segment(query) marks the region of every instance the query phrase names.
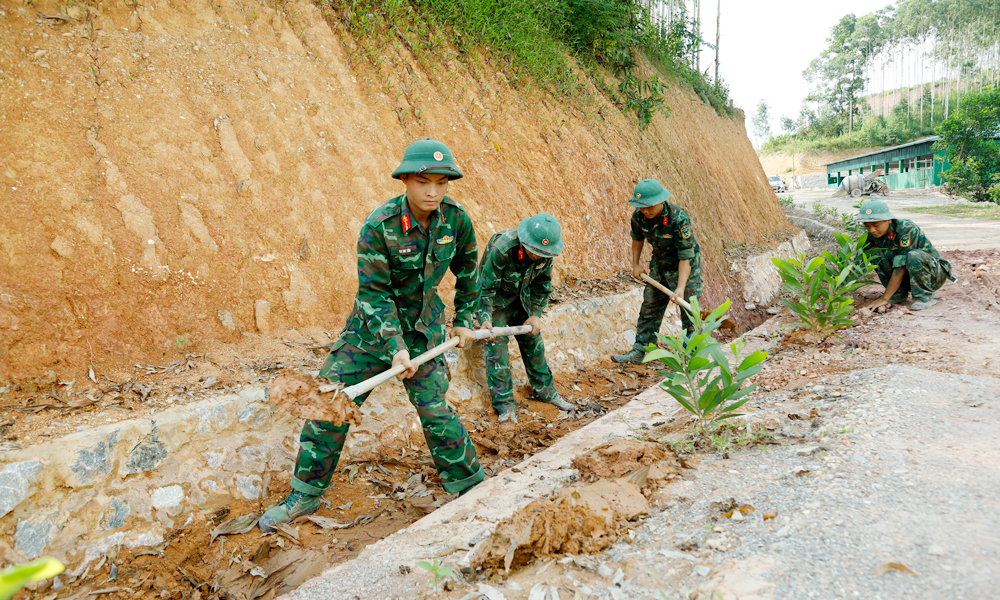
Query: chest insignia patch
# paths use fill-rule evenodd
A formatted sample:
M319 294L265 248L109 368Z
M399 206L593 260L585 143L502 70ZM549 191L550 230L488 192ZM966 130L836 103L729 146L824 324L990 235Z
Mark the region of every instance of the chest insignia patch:
M406 256L415 253L417 249L411 246L409 247L401 247L397 249L398 255Z
M685 225L681 230L681 234L682 238L687 239L691 237L692 235L691 226L689 225Z
M911 234L907 233L902 236L900 243L900 247L906 248L910 246L912 242Z
M437 240L438 245L439 244L446 244L450 243L455 240L452 236L446 235L445 236Z

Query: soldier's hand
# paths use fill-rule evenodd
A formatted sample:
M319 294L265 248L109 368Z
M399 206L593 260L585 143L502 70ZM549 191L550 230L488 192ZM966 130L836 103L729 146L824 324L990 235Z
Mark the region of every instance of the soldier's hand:
M452 327L452 336L458 336L460 340L458 344L458 348L464 348L475 342L474 332L470 329L465 327Z
M641 275L650 272L644 266L640 264L641 265L635 265L632 270L632 274L634 278L641 280Z
M403 349L392 356L392 366L394 367L401 364L405 367L404 371L397 375L397 379L404 380L413 377L419 367L411 362L408 350Z
M493 326L490 321L486 321L481 324L480 329L485 330L489 330L492 334L493 330ZM497 338L494 334L489 337L484 339L484 341L493 341Z
M532 327L531 335L536 335L540 332L541 326L541 319L537 316L532 316L526 320L524 324Z

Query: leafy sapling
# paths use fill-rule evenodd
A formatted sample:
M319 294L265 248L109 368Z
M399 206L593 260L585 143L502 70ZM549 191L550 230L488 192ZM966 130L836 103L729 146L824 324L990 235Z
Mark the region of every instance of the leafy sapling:
M432 562L422 561L418 561L415 565L428 571L433 576L433 580L427 583L431 586L436 587L439 581L448 577L452 577L454 574L450 568L441 564L436 558Z
M758 386L757 382L743 387L746 380L760 372L767 357L767 352L758 350L745 357L741 356L747 344L741 340L729 345L737 366L733 368L720 343L712 337L711 333L718 329L725 318L730 304L729 299L703 319L696 297L691 298L692 333L682 330L668 336L656 334L665 348L648 347L644 362L659 360L667 369L657 373L667 379L659 385L697 418L696 428L702 429L707 424L742 415L736 412L749 398L749 394Z

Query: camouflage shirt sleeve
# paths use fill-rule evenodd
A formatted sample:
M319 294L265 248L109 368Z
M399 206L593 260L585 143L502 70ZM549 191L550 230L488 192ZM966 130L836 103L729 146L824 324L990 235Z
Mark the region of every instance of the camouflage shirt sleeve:
M679 260L689 260L694 259L697 245L693 232L693 227L689 216L685 210L677 210L673 216L672 220L676 228L676 234L674 238Z
M506 252L501 252L493 245L488 245L487 251L483 255L479 282L481 290L477 312L477 318L480 323L491 321L494 310L494 300L502 282L502 274L510 262Z
M630 233L632 240L641 241L645 240L646 236L642 229L638 220L640 213L636 209L632 215L630 221L631 230Z
M553 264L552 259L547 259L545 264L531 282L529 317L534 316L541 316L548 303L552 288L552 280L551 275Z
M450 269L456 277L454 306L455 304L456 315L453 326L471 328L479 294L479 285L477 269L478 253L475 235L471 220L465 211L461 209L457 224L456 254L450 265Z
M910 221L901 221L897 233L898 237L893 254L893 269L906 266L907 255L913 250L920 249L935 255L933 247L923 234L921 229Z
M406 348L396 306L392 298L391 272L386 245L379 223L364 222L360 232L357 247L359 287L357 302L367 318L368 330L377 337L375 343L382 341L382 348L386 355L391 356Z

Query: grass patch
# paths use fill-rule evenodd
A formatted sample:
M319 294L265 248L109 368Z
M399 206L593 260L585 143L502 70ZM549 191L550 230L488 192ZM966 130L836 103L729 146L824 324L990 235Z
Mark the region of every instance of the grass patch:
M1000 205L988 202L972 204L944 205L919 208L911 208L906 210L910 212L932 214L962 218L994 220L1000 220Z

